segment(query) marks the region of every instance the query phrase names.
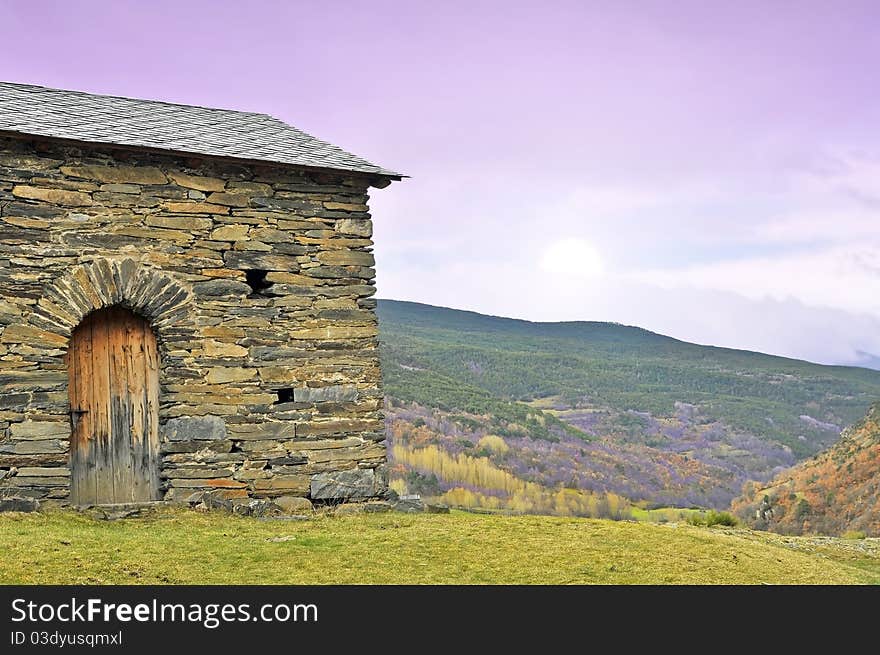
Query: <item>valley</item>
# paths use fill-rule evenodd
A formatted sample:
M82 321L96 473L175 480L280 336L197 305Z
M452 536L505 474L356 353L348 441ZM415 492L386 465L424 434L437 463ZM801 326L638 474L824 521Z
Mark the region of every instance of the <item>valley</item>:
M534 323L406 302L379 300L378 308L386 402L386 420L395 484L400 493L418 493L459 506L525 512L599 516L632 516L632 509L681 508L726 509L748 482L762 483L837 442L841 429L858 421L880 393L880 372L862 368L821 365L758 353L690 344L634 327L596 322ZM511 477L503 483L477 472L485 467Z

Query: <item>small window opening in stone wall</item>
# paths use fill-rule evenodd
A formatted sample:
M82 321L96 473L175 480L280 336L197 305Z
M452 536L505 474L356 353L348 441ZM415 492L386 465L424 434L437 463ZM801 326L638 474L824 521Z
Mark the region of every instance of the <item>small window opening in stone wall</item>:
M290 403L294 401L294 393L292 388L282 388L277 390L278 399L276 400L274 404Z
M267 274L267 270L246 270L246 283L252 288L252 295L259 296L265 295L264 291L272 286L272 283L266 280Z

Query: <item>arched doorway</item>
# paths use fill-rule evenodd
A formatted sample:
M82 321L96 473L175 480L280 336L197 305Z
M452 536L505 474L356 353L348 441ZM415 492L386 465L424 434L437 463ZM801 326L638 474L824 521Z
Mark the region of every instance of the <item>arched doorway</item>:
M90 313L73 332L67 356L72 431L70 445L71 503L76 504L99 504L126 503L159 499L158 430L159 359L156 338L147 321L123 307L113 306Z

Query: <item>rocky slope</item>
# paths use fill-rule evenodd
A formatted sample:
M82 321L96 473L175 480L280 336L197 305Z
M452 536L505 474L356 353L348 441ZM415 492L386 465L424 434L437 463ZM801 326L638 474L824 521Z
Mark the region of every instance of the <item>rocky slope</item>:
M880 403L876 403L869 411L865 418L843 432L841 439L831 447L817 455L778 475L767 485L749 485L744 494L733 503L733 510L751 526L789 534L806 534L811 533L836 535L861 532L869 536L880 536Z

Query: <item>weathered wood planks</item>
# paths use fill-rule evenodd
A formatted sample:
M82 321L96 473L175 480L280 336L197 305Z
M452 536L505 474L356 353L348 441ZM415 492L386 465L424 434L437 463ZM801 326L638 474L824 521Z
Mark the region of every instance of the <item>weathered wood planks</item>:
M72 431L70 460L71 470L71 501L76 504L99 504L154 500L159 498L158 445L158 354L155 336L145 320L122 307L112 307L90 314L74 332L68 354Z

